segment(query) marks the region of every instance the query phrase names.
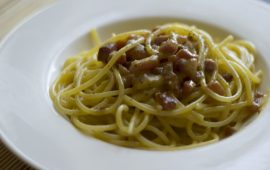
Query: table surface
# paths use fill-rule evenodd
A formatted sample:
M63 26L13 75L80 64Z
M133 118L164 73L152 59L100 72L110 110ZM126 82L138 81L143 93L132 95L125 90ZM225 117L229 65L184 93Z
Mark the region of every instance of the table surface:
M54 2L56 0L0 0L0 23L1 27L0 32L0 40L19 22L21 21L26 17ZM7 170L19 169L22 170L30 170L34 169L25 163L21 160L8 149L0 140L0 169ZM263 0L266 2L270 3L270 0Z

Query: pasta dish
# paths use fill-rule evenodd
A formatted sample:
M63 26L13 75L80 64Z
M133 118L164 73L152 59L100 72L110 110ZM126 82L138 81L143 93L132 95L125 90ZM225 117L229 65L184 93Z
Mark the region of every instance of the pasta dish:
M66 60L59 75L50 88L50 95L56 110L70 120L75 127L85 134L89 135L110 143L127 147L160 150L184 149L216 142L231 135L240 129L246 121L259 113L266 100L266 95L258 90L262 76L262 71L255 69L254 63L256 58L254 45L250 41L236 40L230 35L220 42L215 42L209 33L196 27L178 23L156 26L153 30L142 29L118 34L113 34L111 38L101 43L96 32L91 31L97 46L86 52L82 52Z

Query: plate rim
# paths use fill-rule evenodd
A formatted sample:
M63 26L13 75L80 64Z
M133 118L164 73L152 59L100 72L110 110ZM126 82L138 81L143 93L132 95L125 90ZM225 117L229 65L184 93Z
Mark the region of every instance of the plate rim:
M46 169L49 168L45 165L41 165L39 162L32 158L22 152L20 148L15 145L5 134L0 128L0 139L3 144L14 154L20 159L22 160L34 168L41 169ZM0 45L0 52L2 49L9 40L10 37L15 34L19 29L30 21L34 18L38 17L40 14L48 12L48 8L49 9L54 7L61 2L62 4L64 0L60 0L52 3L34 12L30 15L26 17L17 24L5 35L1 38ZM244 2L252 3L257 6L254 7L256 8L260 8L264 10L269 13L269 17L270 15L270 6L267 2L260 0L249 0ZM224 3L230 3L228 2L230 1L226 2Z

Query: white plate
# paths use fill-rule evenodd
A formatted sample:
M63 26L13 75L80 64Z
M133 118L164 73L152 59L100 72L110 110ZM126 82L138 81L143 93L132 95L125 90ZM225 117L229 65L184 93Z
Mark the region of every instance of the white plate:
M128 0L110 1L95 0L97 1L82 0L78 1L66 0L58 2L50 8L29 19L10 33L0 45L0 130L1 138L14 152L33 165L42 169L93 169L97 170L114 169L144 170L183 169L233 169L269 169L270 143L269 123L270 119L270 104L266 107L259 117L238 133L227 139L217 143L206 146L188 150L163 152L138 150L119 147L82 135L67 121L54 110L48 94L49 85L59 70L65 58L82 50L88 49L92 46L87 36L88 31L96 27L104 38L108 37L110 33L125 31L132 29L150 27L168 21L184 21L190 23L190 19L199 26L208 30L221 37L230 32L238 36L254 42L261 56L258 60L258 66L264 70L265 76L263 88L269 87L270 45L270 7L259 1L243 0L214 1L210 0L168 0L164 1L144 0L126 1ZM204 22L216 27L205 27Z

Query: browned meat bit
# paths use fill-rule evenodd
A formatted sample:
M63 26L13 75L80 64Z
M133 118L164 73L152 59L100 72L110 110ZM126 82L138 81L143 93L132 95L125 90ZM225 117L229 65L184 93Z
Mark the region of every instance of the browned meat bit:
M174 64L174 68L175 70L180 72L184 72L185 69L184 69L186 66L188 64L186 59L180 58L181 59L177 59Z
M176 56L179 58L189 59L198 57L197 56L197 55L192 53L187 49L182 49L180 50L176 53Z
M232 135L236 132L236 129L234 127L228 126L224 128L224 137L228 137Z
M176 108L176 104L177 102L175 98L170 95L166 92L158 92L156 93L155 94L155 98L158 103L162 106L163 110L172 110Z
M177 52L178 48L178 44L170 40L166 40L168 41L163 42L160 47L159 50L162 54L169 55L175 54Z
M119 64L125 64L127 61L126 54L123 54L117 61L116 63Z
M185 81L182 87L182 90L183 96L187 96L191 94L196 88L196 83L191 80L187 80L189 81Z
M179 59L177 59L174 65L174 67L176 71L184 73L184 74L193 79L196 75L198 64L198 62L196 58L193 58L188 60L181 58Z
M254 102L249 106L247 107L247 111L250 113L255 113L260 111L260 105Z
M254 94L254 98L256 99L263 98L265 95L262 93L258 91Z
M131 64L130 68L129 69L130 71L135 73L142 72L150 71L152 69L158 66L159 64L158 56L156 55L152 55L152 56L145 58L144 58L140 60L134 60Z
M114 43L111 43L107 44L99 48L98 57L97 55L98 60L103 62L106 63L108 62L110 58L109 59L109 55L114 51L117 51L117 45Z
M184 70L185 74L189 76L191 78L195 77L197 71L198 63L197 59L195 58L191 58L193 59L188 60L187 59L188 63L185 68Z
M129 35L128 40L134 40L139 38L139 35L134 34L130 34L132 35Z
M177 42L180 44L185 44L187 41L187 36L178 35L177 38Z
M262 100L264 96L264 94L258 91L254 94L254 100L253 105L255 105L259 108L256 110L257 112L260 111L260 107L262 102Z
M194 37L190 34L190 35L187 36L187 39L192 42L195 42L196 41Z
M116 45L118 50L125 46L126 44L126 40L120 40L116 42Z
M210 89L216 93L220 95L225 95L225 90L218 81L214 80L215 81L212 81L207 85L209 89Z
M162 65L164 69L164 73L163 71L164 75L165 76L171 76L171 74L172 74L176 75L175 74L173 71L173 63L169 62L165 63L162 64Z
M216 62L212 59L206 59L204 63L204 70L209 73L213 73L217 68L217 66Z
M169 55L160 54L162 55L159 55L159 59L160 63L167 63L168 61L174 63L177 59L176 55L175 54L171 55L167 56Z
M233 80L233 76L229 73L223 73L222 76L227 82L231 82Z
M138 44L137 46L126 52L127 57L129 61L138 60L142 59L146 57L147 57L147 53L144 46L142 44Z
M123 78L124 87L127 88L129 88L133 86L134 78L135 80L135 75L133 74L128 74L130 75L125 75Z
M118 68L120 73L122 77L125 88L127 88L132 87L132 83L135 77L134 75L130 73L130 72L127 68L122 65L118 65Z
M195 83L200 83L200 81L203 77L204 76L202 71L197 71L194 78L193 77L193 81L197 82Z
M160 36L156 37L153 43L156 45L160 46L163 42L167 41L170 37L169 35L158 35Z
M171 55L167 57L169 62L170 62L174 63L177 59L176 55Z
M252 105L247 108L249 112L250 111L251 113L255 113L260 111L261 103L264 96L264 94L260 92L256 92L254 95L254 99Z

